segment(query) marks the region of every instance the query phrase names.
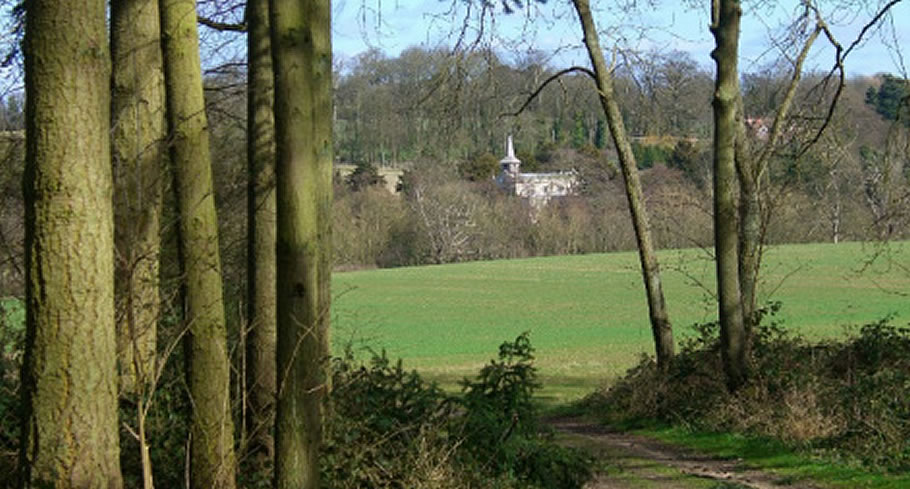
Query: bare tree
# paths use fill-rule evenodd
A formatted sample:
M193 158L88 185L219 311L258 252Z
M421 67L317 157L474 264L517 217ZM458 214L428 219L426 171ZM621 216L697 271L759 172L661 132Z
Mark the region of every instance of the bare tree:
M613 94L612 70L607 65L600 45L597 31L587 0L572 0L578 14L584 35L584 41L594 69L593 75L601 105L606 116L610 133L617 150L637 242L641 267L649 309L649 314L655 345L657 361L660 368L666 369L674 354L675 347L672 330L661 283L660 270L651 235L651 231L645 206L636 161L626 133L618 104Z
M742 307L738 261L738 241L736 195L737 190L735 153L737 133L737 104L740 97L738 66L738 48L742 10L739 0L712 0L712 14L711 31L715 38L716 48L711 54L716 64L716 80L713 104L715 129L714 140L714 218L718 310L721 332L721 348L728 387L732 390L739 388L747 379L747 339Z
M112 154L115 184L115 236L117 248L116 273L118 309L118 345L121 374L121 390L128 393L135 390L137 382L149 382L155 370L157 323L160 309L159 286L159 239L166 132L163 62L161 52L158 0L116 0L111 3L112 97Z

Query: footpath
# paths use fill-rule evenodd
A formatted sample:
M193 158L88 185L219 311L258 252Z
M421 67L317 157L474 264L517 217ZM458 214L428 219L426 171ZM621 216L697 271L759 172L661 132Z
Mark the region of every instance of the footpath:
M555 429L562 444L588 449L597 459L598 473L595 479L587 485L585 489L614 489L637 488L672 489L818 489L814 486L784 480L779 476L746 468L740 460L721 459L705 456L684 448L677 447L637 435L613 431L581 418L555 418L545 422Z

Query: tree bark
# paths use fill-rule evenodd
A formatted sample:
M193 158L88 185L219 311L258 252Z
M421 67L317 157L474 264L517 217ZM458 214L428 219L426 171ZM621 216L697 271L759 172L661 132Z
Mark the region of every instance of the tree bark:
M712 21L711 30L717 44L711 55L716 64L716 78L713 102L715 131L714 138L714 198L715 250L721 349L728 388L732 391L743 385L748 375L746 349L747 336L744 323L739 276L737 209L736 205L737 187L735 161L737 129L736 122L736 106L739 95L738 70L738 46L741 9L739 0L713 0L712 5Z
M275 163L275 131L273 113L273 74L269 33L268 0L248 0L246 11L248 34L248 168L249 172L248 195L248 244L249 304L248 315L250 322L247 340L247 380L248 400L247 423L248 453L257 470L267 472L274 457L274 443L273 436L275 399L277 388L276 360L277 322L276 275L276 206L274 169Z
M114 319L114 290L112 181L110 161L110 65L104 0L61 2L57 0L33 0L26 3L25 71L26 91L26 171L24 181L26 204L26 348L22 371L23 405L24 410L21 450L22 487L89 488L117 489L123 485L120 471L117 408L116 341Z
M277 183L278 345L277 355L279 377L276 422L275 480L277 489L313 489L319 486L318 454L322 438L323 398L329 387L325 364L329 356L328 341L331 261L332 147L332 93L331 8L329 0L270 0L271 36L275 76L275 115L277 152L276 179Z
M179 242L184 282L184 319L188 327L186 340L187 376L192 406L190 487L194 489L235 488L235 461L229 391L230 373L227 347L217 223L214 201L208 134L197 35L195 2L191 0L160 0L164 47L165 73L169 127L173 143L171 148L177 194L179 221Z
M112 155L114 175L116 270L118 353L120 364L121 392L134 392L137 382L149 383L155 375L157 324L160 308L159 285L160 218L162 199L163 159L165 155L164 141L166 134L164 79L160 39L160 20L157 0L113 0L111 4L112 108Z
M738 269L743 318L746 337L746 354L748 354L757 298L757 284L763 238L760 193L760 183L763 170L753 154L746 128L744 108L741 91L737 90L735 125L735 168L739 192L738 203L738 240L737 245Z
M649 314L655 346L658 367L665 371L674 355L675 349L672 329L662 289L659 264L654 248L647 211L644 202L636 161L626 133L618 104L613 94L613 85L612 74L605 61L599 42L597 31L591 14L588 0L572 0L577 12L583 29L585 44L594 69L599 98L605 114L610 133L617 150L638 247L640 261L649 309Z

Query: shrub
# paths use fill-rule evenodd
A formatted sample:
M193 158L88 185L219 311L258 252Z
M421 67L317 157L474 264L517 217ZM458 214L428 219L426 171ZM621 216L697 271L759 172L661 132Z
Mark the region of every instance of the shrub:
M499 161L497 157L487 152L474 155L458 164L458 171L461 177L469 181L476 182L490 180L497 172L499 165Z
M725 387L716 322L694 325L695 334L685 339L667 374L659 373L651 357L645 357L609 389L586 398L585 405L591 412L608 413L607 421L636 425L648 419L703 429L729 431L772 437L798 447L829 449L860 460L867 464L892 470L906 470L910 463L910 328L895 327L886 319L866 325L842 341L813 344L787 331L774 318L781 306L776 302L759 311L751 342L751 377L747 384L731 395Z
M866 463L904 470L910 468L910 328L892 326L888 317L879 321L865 325L845 343L831 346L834 351L830 358L828 367L835 382L834 396L840 410L845 414L846 426L831 442L831 446L842 446L859 455Z
M633 153L635 157L638 168L641 169L650 168L657 163L666 163L669 159L671 150L660 145L633 142L632 147Z
M417 373L404 371L401 361L391 363L383 352L373 357L368 364L357 366L349 349L345 356L333 361L333 390L329 400L324 453L323 474L327 487L340 488L370 487L375 488L407 487L405 481L432 479L434 474L450 472L449 453L452 445L445 427L451 415L451 406L443 392L434 385L424 382Z
M357 164L355 168L345 179L345 184L352 190L356 192L374 186L381 186L386 184L385 178L379 172L375 165L367 162L362 162Z
M382 351L367 363L358 365L349 348L344 357L333 360L333 390L329 402L322 471L328 488L399 488L422 487L449 489L480 487L500 487L579 488L591 477L591 460L579 451L558 446L537 428L535 409L531 401L534 389L538 387L530 342L526 334L500 346L499 358L483 368L476 379L463 381L464 392L462 397L449 396L414 372L404 370L401 361L392 363Z
M25 339L23 302L12 298L0 298L0 487L12 487L17 473L18 457L18 441L20 424L19 387L19 376Z
M492 470L507 471L516 464L516 448L511 441L515 439L533 437L537 430L532 397L533 391L540 386L533 363L533 352L526 332L511 342L506 342L500 346L498 358L482 368L476 380L463 379L462 384L464 395L460 402L465 411L462 427L466 443L478 449L465 454L481 466L490 466Z
M512 342L504 342L499 349L498 360L493 360L481 370L476 379L462 381L464 394L461 403L465 413L461 422L466 450L462 450L462 459L494 475L501 474L511 475L523 483L539 487L569 489L581 488L592 476L592 460L580 451L554 444L549 436L541 433L536 423L537 413L532 400L533 392L540 387L533 361L533 350L527 333L523 333Z

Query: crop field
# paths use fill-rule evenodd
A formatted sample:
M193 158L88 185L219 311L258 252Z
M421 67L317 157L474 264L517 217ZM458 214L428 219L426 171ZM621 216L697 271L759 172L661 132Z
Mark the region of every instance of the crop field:
M577 398L622 373L653 348L636 253L615 254L551 257L338 273L333 276L333 340L336 350L349 343L356 351L385 349L390 358L402 358L406 368L413 368L451 389L464 375L471 375L495 355L499 344L529 330L543 384L543 400L562 401ZM887 246L854 243L775 246L766 251L761 287L761 300L782 301L783 307L777 318L792 331L811 339L844 335L850 328L893 315L895 324L910 323L910 243L892 243ZM660 254L665 294L677 339L691 333L691 324L715 320L713 263L707 250L667 250Z

